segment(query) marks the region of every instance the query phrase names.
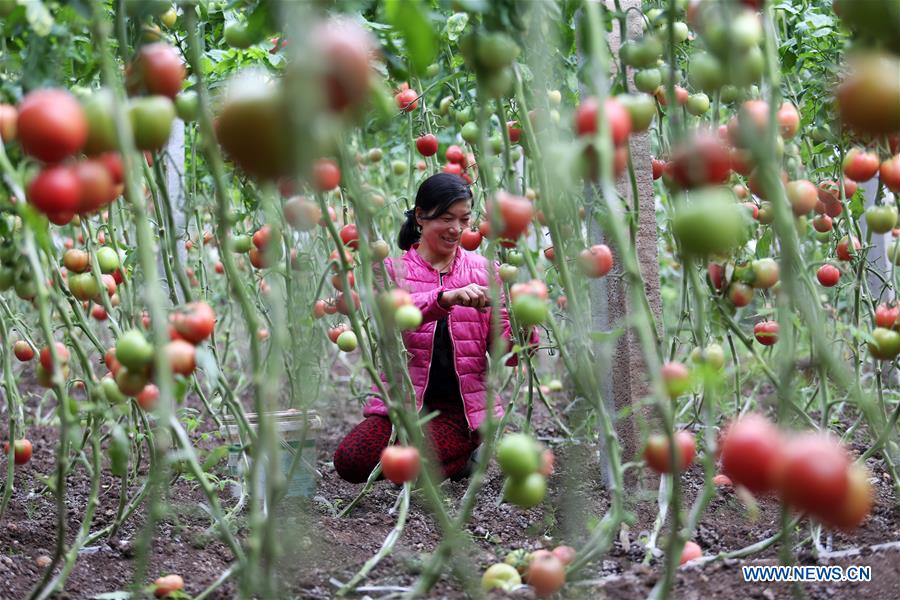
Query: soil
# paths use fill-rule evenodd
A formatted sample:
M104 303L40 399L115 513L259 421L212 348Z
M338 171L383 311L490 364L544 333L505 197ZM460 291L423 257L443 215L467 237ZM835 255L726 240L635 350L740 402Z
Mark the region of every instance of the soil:
M379 549L397 520L390 512L398 499L399 486L379 481L346 518L336 514L356 496L362 486L340 481L330 462L342 435L361 418L355 402L332 398L318 410L324 419L317 446L318 485L314 498L287 501L270 518L278 518L285 552L278 570L286 598L333 598L341 582L347 582ZM532 418L538 435L555 450L557 470L550 478L545 503L528 511L499 502L504 479L494 463L490 466L467 530L473 549L459 560L469 561L468 575L478 580L482 571L514 549L550 548L563 543L579 547L608 507L609 495L603 483L595 444L578 444L562 439L540 405ZM27 431L36 449L31 463L16 470L15 488L7 514L0 519L0 600L26 598L42 577L41 557L52 556L58 532L54 498L43 483L54 474L58 432L53 426L31 426ZM876 506L864 525L852 534L823 532L821 543L832 551L860 549L860 555L834 559L817 559L807 542L796 554L797 565L870 565L872 582L801 584L808 598L900 598L900 542L890 549L872 550L873 545L900 541L898 504L881 460L871 458L867 464L876 480ZM234 558L226 545L207 533L210 522L203 494L189 478L176 476L166 492L166 511L155 531L144 581L147 585L159 576L171 573L183 575L188 595L200 594L228 568ZM561 598L645 598L661 574L662 553L647 560L642 544L654 523L658 482L651 480L629 495L636 519L608 551L585 570L580 581L568 584ZM693 537L707 556L740 549L773 535L780 528L780 510L775 499L759 498L757 511L751 511L731 487L717 488ZM104 538L80 552L59 598L82 599L129 588L133 579L136 547L146 512L141 507L111 540ZM381 561L361 584L356 597L385 597L410 587L443 536L420 492L414 492L405 526L390 555ZM678 569L672 598L793 598L790 584L744 583L740 566L778 564L778 545L741 559L727 559ZM66 500L66 542L70 543L81 525L91 485L84 466L78 464L69 476ZM99 502L91 532L101 529L116 519L120 482L104 468ZM199 404L199 425L190 434L196 446L207 451L221 444L214 424ZM703 484L703 469L695 464L683 477L684 507L693 502ZM466 598L458 580L446 572L427 597ZM441 484L450 506L457 506L469 484L467 480ZM226 509L232 506L224 460L213 469L223 485L219 497ZM31 415L44 389L20 381ZM235 581L229 580L207 597L235 598ZM532 598L532 588L522 586L505 595L494 591L492 597ZM796 530L795 541L811 535L805 519ZM0 408L0 438L5 436L6 413ZM859 430L853 450L863 450L864 432ZM238 536L246 540L246 532L238 521ZM656 545L665 547L665 528ZM343 392L342 384L334 390L336 397Z

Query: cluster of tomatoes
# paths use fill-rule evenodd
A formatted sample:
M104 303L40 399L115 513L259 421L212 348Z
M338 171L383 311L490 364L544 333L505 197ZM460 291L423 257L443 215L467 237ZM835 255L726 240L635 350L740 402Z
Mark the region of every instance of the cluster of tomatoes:
M565 568L575 559L576 551L571 546L561 545L551 550L541 549L530 552L523 550L514 550L508 553L503 562L491 565L482 575L482 589L487 592L496 589L509 592L524 582L533 588L538 596L544 597L554 594L564 586L566 579Z
M553 452L545 448L529 435L524 433L512 433L504 436L498 444L496 458L501 470L506 476L503 491L503 496L505 500L524 508L534 507L543 501L546 491L546 479L553 471Z

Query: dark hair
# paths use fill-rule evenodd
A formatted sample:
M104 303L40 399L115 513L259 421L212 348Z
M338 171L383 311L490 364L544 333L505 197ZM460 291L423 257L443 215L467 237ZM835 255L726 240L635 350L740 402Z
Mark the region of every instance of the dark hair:
M400 230L398 238L398 246L403 250L409 250L420 238L420 233L415 214L415 208L419 208L425 214L424 219L431 220L439 217L449 210L452 205L461 200L472 200L472 193L467 183L458 175L442 172L427 178L419 187L416 197L414 208L405 212L407 218Z

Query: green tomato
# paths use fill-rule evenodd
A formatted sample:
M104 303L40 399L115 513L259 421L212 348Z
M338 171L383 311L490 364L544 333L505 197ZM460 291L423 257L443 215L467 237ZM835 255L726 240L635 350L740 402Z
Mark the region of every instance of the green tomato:
M662 77L660 71L655 68L639 70L634 77L635 86L639 91L652 94L662 85Z
M130 446L128 438L124 430L120 425L116 424L113 428L110 436L110 440L107 447L110 460L110 470L113 476L121 478L127 476L129 457L129 452Z
M701 52L693 56L688 67L688 80L691 85L696 88L708 92L713 92L722 87L725 80L723 68L721 63L718 58L709 53Z
M519 55L521 50L514 40L506 34L499 31L478 35L476 52L479 65L489 71L497 71L509 66Z
M522 155L522 149L518 146L513 146L510 150L510 158L513 163L517 162L521 159Z
M512 283L517 279L518 273L518 268L513 265L504 263L500 266L499 271L499 276L501 280L507 283Z
M522 581L519 573L514 566L504 563L497 563L490 566L484 573L481 580L481 586L483 591L490 591L495 589L499 589L503 591L510 591L517 586L521 585Z
M868 345L870 353L876 358L882 360L891 360L900 354L900 333L890 329L876 327L871 333L871 340Z
M371 148L367 154L367 158L369 162L376 163L380 162L383 158L383 152L381 148Z
M548 316L548 310L547 303L542 299L530 294L522 294L515 299L512 303L512 312L519 324L526 326L533 326L543 322Z
M509 250L506 255L506 262L514 266L521 266L525 263L524 255L520 251L516 250Z
M399 307L395 312L394 317L398 327L401 331L415 330L421 325L423 318L421 311L414 305L408 304Z
M123 366L129 369L136 370L142 369L152 361L154 356L154 347L145 337L143 333L137 329L131 329L120 336L115 344L116 358Z
M124 395L133 397L139 394L144 388L148 382L148 377L143 369L134 370L121 366L115 376L115 382L119 389Z
M439 63L433 63L427 67L425 73L426 77L435 77L439 73L441 68Z
M348 330L341 333L337 339L337 344L340 350L347 352L353 352L358 346L358 340L356 334L352 331Z
M691 255L730 254L732 250L741 246L746 242L747 232L746 213L733 200L730 190L723 188L710 188L693 191L690 202L683 201L672 222L673 233L680 243L682 252Z
M81 105L88 124L88 137L83 149L86 154L90 156L114 150L118 147L115 125L113 116L114 112L113 107L114 98L112 92L107 89L102 89L90 95Z
M460 109L455 112L455 118L457 122L462 125L467 122L472 121L473 117L473 111L470 105Z
M674 22L673 30L674 36L676 43L681 43L687 41L689 37L689 29L686 23L679 21Z
M199 112L199 96L196 91L186 90L177 95L175 99L175 107L178 118L185 122L192 122L196 119Z
M504 491L504 500L523 508L530 508L536 506L542 502L546 494L546 481L545 477L538 473L533 473L523 479L517 480L511 478L506 480Z
M697 116L704 114L710 109L710 98L704 93L699 93L689 96L686 108L687 112L692 115Z
M251 236L247 235L238 235L233 238L233 248L234 252L239 253L246 253L250 251L252 246L252 240Z
M98 283L91 272L68 274L68 283L69 289L73 296L79 300L85 301L97 298L100 292L100 287Z
M635 67L644 68L653 66L659 59L663 50L662 42L654 35L648 35L635 45L630 57Z
M446 116L449 112L454 98L452 95L441 98L439 105L439 114Z
M497 461L504 474L515 479L522 479L535 472L540 468L541 462L540 448L531 436L523 433L512 433L504 436L499 443L497 449Z
M244 49L248 48L253 44L253 40L248 28L245 25L235 21L232 21L225 25L224 30L224 39L227 45L233 48L240 49Z
M562 93L558 90L549 90L547 92L549 104L554 107L558 107L561 103L562 99Z
M391 163L391 168L394 175L401 176L408 172L408 165L406 161L400 160L392 160Z
M731 79L731 83L738 86L745 87L758 82L761 78L764 70L765 60L761 49L757 47L753 47L745 53L735 58L732 62L729 72Z
M881 234L889 232L895 227L898 217L898 212L896 207L892 205L883 205L879 206L872 206L867 209L865 214L866 218L866 224L873 232Z
M624 106L628 112L630 117L633 131L646 131L649 127L656 113L656 104L654 99L650 95L641 93L642 94L627 94L616 97Z
M109 403L114 405L121 404L127 401L127 397L121 392L116 382L111 375L106 375L101 379L100 384L101 389L106 399Z
M696 348L692 351L691 356L692 361L696 364L705 364L717 371L721 369L724 365L725 358L722 346L716 343L711 343L704 349Z
M461 134L462 138L467 142L474 145L477 141L480 133L478 126L475 122L469 121L462 126Z
M484 88L491 97L497 99L505 97L510 93L515 77L512 69L508 67L504 68L488 75L484 78Z
M118 253L112 248L107 246L103 246L96 251L96 255L100 270L105 274L110 274L117 270L120 266L120 259Z
M175 107L171 100L164 96L149 96L145 97L131 98L129 108L129 115L136 146L142 150L154 150L162 148L167 142L171 132L172 124L175 118Z
M494 135L489 140L491 152L495 155L499 155L503 150L504 146L502 137L499 135Z

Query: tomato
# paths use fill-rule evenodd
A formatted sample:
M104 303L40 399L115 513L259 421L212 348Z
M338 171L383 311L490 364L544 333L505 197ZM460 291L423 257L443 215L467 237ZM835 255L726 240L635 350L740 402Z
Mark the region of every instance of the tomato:
M72 273L81 273L87 271L90 267L90 258L88 253L84 250L72 248L66 251L63 256L63 263L67 270Z
M707 94L701 92L701 93L692 94L689 98L686 107L688 113L695 116L699 116L709 111L710 107L710 100Z
M690 372L685 365L676 361L668 362L661 367L661 375L667 392L670 397L674 399L684 394L689 390L691 385L690 376Z
M613 144L617 146L623 144L627 139L632 129L631 117L622 103L613 98L607 98L604 104L604 115L607 121ZM577 136L595 135L598 131L597 122L597 115L599 104L595 98L589 97L582 102L576 110L575 117L575 127Z
M110 152L99 155L96 159L107 169L111 176L114 184L117 185L124 183L124 167L121 156L118 152ZM120 192L115 195L118 195L122 192Z
M788 102L784 102L778 111L776 115L781 135L785 140L789 140L797 134L800 126L800 116L795 106Z
M648 438L644 451L644 458L650 468L660 474L672 472L670 458L670 447L667 437L663 434L652 434ZM696 446L693 434L686 431L679 431L674 434L679 460L679 471L685 471L693 460L696 450Z
M897 223L898 213L896 206L892 204L886 204L884 205L872 206L867 209L865 213L866 221L867 226L874 232L880 234L886 233L892 230Z
M355 224L349 224L342 227L339 233L341 239L345 246L355 250L358 248L359 234Z
M313 43L323 60L323 69L324 85L329 108L334 112L353 110L361 106L368 97L371 75L370 56L376 52L377 44L372 35L351 18L332 18L316 27L312 33Z
M108 314L103 306L96 303L91 309L91 315L95 320L100 321L104 321L108 319Z
M796 180L788 183L785 188L788 199L791 205L792 210L795 216L800 216L805 215L815 208L818 198L818 192L814 184L807 180Z
M173 574L158 578L154 583L154 595L158 598L163 598L175 592L183 590L184 586L184 582L181 576Z
M432 134L425 134L415 140L415 144L418 152L423 156L428 157L436 154L438 150L438 139Z
M390 253L390 247L385 240L375 240L370 243L370 251L372 252L373 258L376 262L382 261L388 257Z
M864 465L853 463L848 468L847 477L848 489L843 501L820 517L827 525L849 531L859 526L870 512L874 501L874 495L872 486L870 482L870 474Z
M0 104L0 139L5 143L9 143L16 140L18 112L15 107L7 104Z
M778 429L765 417L755 414L749 414L731 423L724 435L721 446L721 455L722 471L737 484L742 485L755 494L764 493L772 489L775 484L782 455L783 443Z
M315 188L319 191L327 191L335 189L339 186L341 178L341 173L339 168L334 161L327 159L321 159L316 161L313 167L313 179Z
M696 559L702 557L702 550L699 545L692 541L687 541L683 549L681 556L679 560L679 564L682 565L688 562Z
M35 352L29 343L24 340L17 340L14 345L14 353L17 359L22 362L26 362L31 360L34 358Z
M126 71L126 83L131 93L146 92L152 95L161 95L173 100L181 90L186 73L185 65L175 48L164 42L160 42L143 46L138 52L133 62Z
M715 290L720 290L724 284L725 268L723 265L716 263L708 263L707 271L709 282Z
M344 352L353 352L358 346L358 340L356 334L352 331L348 330L343 332L337 337L336 343L339 349Z
M414 90L408 89L402 91L395 95L395 100L399 109L404 112L412 112L418 107L418 93Z
M142 332L137 329L131 329L120 336L115 345L115 357L124 367L134 370L144 369L153 359L154 353L154 347L144 336Z
M83 149L86 155L92 156L115 150L118 146L114 116L114 97L111 91L107 89L101 89L83 101L82 107L88 127L88 133Z
M840 116L845 125L860 133L878 135L900 131L900 77L896 77L896 73L900 72L900 59L887 53L876 51L858 51L848 59L845 71L847 75L837 87L836 96Z
M878 155L872 152L868 152L859 148L853 148L846 154L842 164L842 169L845 176L852 180L859 182L867 181L877 174L880 166Z
M540 448L532 437L523 433L512 433L504 436L498 444L496 458L503 473L508 476L521 479L537 471L540 466Z
M445 153L445 157L448 162L463 165L466 163L466 157L464 151L457 145L450 145L447 149Z
M825 233L831 231L833 227L833 222L831 218L827 215L817 215L813 220L813 226L816 231L821 233Z
M670 175L673 181L682 188L691 189L699 186L725 183L728 179L731 167L731 162L728 149L717 137L706 134L702 134L697 137L679 146L673 153L670 163Z
M547 305L546 300L531 294L522 294L517 297L513 298L511 306L513 314L518 323L524 326L533 326L543 322L547 318L549 310Z
M489 220L493 209L493 201L498 204L500 215L500 220L504 227L498 237L506 242L507 247L515 246L514 242L525 233L533 217L533 205L526 198L512 195L500 189L487 203L486 210L486 236L491 237Z
M900 306L894 305L880 304L875 311L875 323L877 327L886 328L890 329L894 327L900 317Z
M45 346L40 353L40 362L44 369L49 372L53 370L53 365L52 358L49 347ZM65 345L59 342L55 342L55 347L58 359L63 364L67 363L70 357L69 352Z
M718 474L714 476L713 481L714 485L718 487L723 487L732 486L733 484L732 480L727 476L723 474Z
M552 550L552 554L558 558L562 562L564 566L567 566L575 559L576 551L573 547L565 545L560 545Z
M398 308L393 316L398 328L402 331L408 331L417 329L421 324L423 320L423 316L420 310L415 305L407 304Z
M294 196L285 202L283 211L286 221L293 227L301 231L308 231L314 228L322 217L322 212L319 206L314 202L302 196Z
M475 251L480 245L482 241L482 234L477 230L466 229L468 230L463 231L460 238L460 244L466 251Z
M587 277L596 278L602 277L609 273L613 265L613 258L609 247L603 244L592 245L589 249L583 250L579 255L578 259L581 270Z
M770 346L777 342L778 338L779 326L776 321L764 321L754 325L754 334L757 341L764 346Z
M196 368L196 350L193 344L181 339L177 339L169 342L165 345L165 350L171 370L175 373L186 376L190 376Z
M859 241L855 238L850 238L852 240L855 251L852 257L850 253L848 236L843 236L836 247L836 254L839 260L844 261L850 261L853 257L858 254L861 247Z
M401 484L406 482L415 480L419 473L421 461L419 451L416 447L408 446L391 445L385 448L381 454L381 459L382 471L385 478L397 484Z
M343 289L342 279L341 278L340 273L337 273L332 276L331 281L333 287L339 290ZM348 285L352 288L355 284L355 279L352 271L348 271L346 275L347 275Z
M818 280L823 287L831 287L836 286L840 278L840 271L836 266L829 264L823 264L817 271L816 275Z
M688 90L676 84L675 89L675 97L677 105L685 105L689 98L689 94ZM667 106L668 100L668 93L666 87L661 87L656 90L655 96L658 102L663 106Z
M533 559L529 565L527 573L527 583L534 588L538 596L548 596L554 594L564 586L565 582L565 567L562 561L557 557L551 554L550 556Z
M518 121L507 121L506 125L509 138L512 144L516 144L520 141L523 130L516 126Z
M44 168L32 181L28 187L27 194L29 202L46 215L67 212L74 213L79 204L80 192L79 180L74 169L68 166L60 165Z
M20 439L13 442L14 460L14 465L23 465L29 462L33 454L33 447L31 442L27 439ZM4 442L3 447L4 454L8 454L9 450L9 442Z
M779 280L779 267L777 262L771 258L763 258L752 261L751 268L753 276L752 283L752 287L759 289L767 289L773 287Z
M24 152L42 161L50 163L57 162L79 151L87 141L88 127L84 112L77 100L67 91L59 89L43 89L30 92L19 105L16 126L19 142Z
M446 163L442 169L443 172L461 176L463 175L462 168L459 164L455 163Z
M829 514L844 501L849 486L848 479L849 457L836 438L817 433L805 433L791 439L784 449L783 463L778 473L778 484L781 497L784 502L802 511L818 515Z
M336 305L338 312L345 315L349 315L349 307L346 301L346 295L342 292L336 297ZM350 294L352 298L355 309L358 311L360 306L360 300L358 294L354 291L351 290Z
M730 192L722 188L710 188L694 192L690 202L682 202L672 221L672 231L679 243L681 252L692 255L725 254L730 253L734 248L742 246L747 236L744 209L736 204Z
M158 95L149 97L131 98L128 109L136 147L142 150L156 150L162 148L168 141L175 116L175 108L171 100L167 96Z
M215 313L209 305L201 300L187 304L184 308L173 315L172 322L175 329L182 338L194 344L198 344L211 336L214 330L216 317Z
M666 167L666 161L653 158L652 157L651 161L652 178L657 181L663 174Z
M142 391L148 382L148 377L147 370L143 368L139 369L129 369L128 367L122 366L115 375L115 381L121 393L127 396L135 396Z
M616 100L620 102L626 109L631 120L631 132L642 132L648 129L657 113L657 108L654 100L649 94L624 94L616 97Z
M546 449L541 454L541 466L538 471L544 478L548 477L553 474L554 469L555 457L551 449ZM547 392L551 391L549 384L547 387Z
M75 167L74 171L79 183L79 199L77 212L83 214L92 212L113 201L116 196L116 188L109 170L101 162L94 160L86 160L78 163Z
M486 570L482 576L481 583L482 590L487 592L495 589L499 589L505 591L510 591L515 587L521 585L521 576L515 567L505 563L497 563L492 565Z
M900 153L881 163L879 171L881 182L896 194L900 194Z
M882 360L893 360L900 352L900 333L891 329L876 327L870 334L871 339L868 344L869 350L873 357Z
M546 495L546 478L539 473L535 472L528 475L521 479L509 478L505 483L503 496L504 500L523 508L531 508L541 503Z

